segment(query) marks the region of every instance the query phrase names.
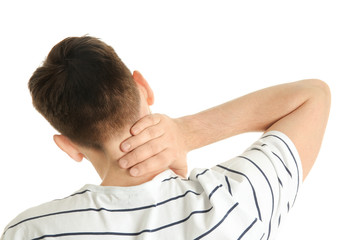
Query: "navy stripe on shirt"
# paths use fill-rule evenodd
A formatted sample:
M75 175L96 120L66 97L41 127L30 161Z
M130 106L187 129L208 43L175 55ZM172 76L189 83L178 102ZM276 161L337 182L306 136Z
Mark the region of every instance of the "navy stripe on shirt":
M245 159L253 164L261 173L265 179L269 187L271 193L272 199L272 208L271 215L270 219L274 218L273 217L274 207L274 195L272 187L266 175L258 165L250 159L246 157L242 156L239 156L239 158L241 158ZM268 238L270 237L271 227L271 220L269 222L268 234Z
M202 173L197 174L196 177L197 178L201 175L205 174L209 169L205 169Z
M80 192L77 192L67 197L60 199L56 199L52 201L57 201L69 198L77 195L81 195L87 192L92 192L88 189L84 190Z
M168 181L173 179L177 179L178 177L177 175L176 177L172 177L162 180L162 182Z
M219 167L233 173L238 174L246 178L248 181L252 189L254 200L258 213L258 218L259 216L260 221L262 221L261 212L259 208L259 207L256 194L255 190L250 180L244 173L228 168L221 165L217 165L217 167Z
M280 178L278 176L278 181L281 187L282 188L283 188L283 184Z
M37 219L56 215L73 213L80 212L94 211L101 212L99 211L116 212L125 212L136 211L155 207L159 206L171 201L179 199L184 197L188 194L191 193L197 195L201 195L201 193L198 193L191 190L187 190L184 194L173 197L161 202L154 204L136 208L124 209L117 209L97 208L76 209L72 210L64 211L52 213L41 215L25 219L9 227L5 232L10 229L17 226L18 225L25 222Z
M257 221L259 219L255 219L247 228L248 229L244 229L246 230L239 236L238 240L239 240L252 228Z
M23 220L9 227L4 233L8 230L22 223L33 220L41 218L48 217L56 215L83 212L94 211L101 212L99 211L116 212L126 212L142 210L150 208L159 206L171 201L179 199L184 197L189 193L191 193L197 195L201 195L201 193L197 193L191 190L188 190L183 194L166 200L152 205L149 205L141 207L128 209L119 209L95 208L77 209L71 210L52 213L47 214L33 217L26 219ZM215 187L209 195L209 200L215 192L221 187L223 186L222 184L220 185Z
M141 231L132 233L118 232L73 232L67 233L53 234L49 234L45 235L35 238L32 239L34 240L38 240L50 237L54 238L68 236L78 236L80 235L84 236L99 235L103 235L103 236L107 235L118 236L136 236L144 233L151 232L156 232L166 228L174 226L184 222L188 220L192 215L197 214L207 213L211 211L214 207L210 207L209 209L194 211L190 213L187 217L183 219L163 226L153 229L145 229Z
M225 174L225 178L228 188L228 190L231 196L232 196L231 186L229 180L227 176Z
M213 190L209 195L209 200L211 197L214 193L216 191L221 187L224 185L221 184L217 186L213 189Z
M286 171L290 176L292 179L292 175L290 171L285 164L281 158L275 153L271 151L273 154L274 155L277 157L282 164ZM263 152L261 149L257 148L253 148L249 150L254 150L258 151Z
M272 152L273 154L274 155L278 158L287 172L290 176L292 179L292 174L283 161L276 153Z
M280 137L279 136L270 134L271 135L267 135L263 137L262 136L262 140L264 138L270 137L274 137L280 140L284 143L291 155L293 159L296 166L297 174L298 177L297 188L293 204L295 203L297 196L299 188L300 181L300 177L299 168L296 160L293 153L287 143Z
M210 233L220 225L221 225L221 224L228 216L233 210L233 209L237 207L239 203L235 203L227 212L221 220L213 227L208 231L196 238L193 240L197 240L200 239L204 237Z
M265 235L265 232L260 239L261 240L262 240Z

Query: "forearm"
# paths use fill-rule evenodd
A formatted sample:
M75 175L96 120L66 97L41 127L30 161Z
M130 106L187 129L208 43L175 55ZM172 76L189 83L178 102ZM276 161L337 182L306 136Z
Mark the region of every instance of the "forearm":
M125 154L119 161L121 167L126 168L136 169L139 175L168 167L178 174L185 176L187 171L186 153L190 151L241 133L257 131L269 131L274 130L282 132L288 136L295 145L299 153L302 163L305 178L314 162L318 153L326 126L330 108L331 98L330 90L326 83L319 80L304 80L296 82L279 85L254 92L202 112L177 119L173 119L161 114L151 114L144 117L135 123L130 130L133 136L123 142L120 147Z
M283 84L267 88L251 93L228 102L196 114L183 117L178 120L181 124L184 134L185 141L189 151L221 140L232 136L247 132L257 132L265 131L273 124L298 108L312 97L316 95L318 82L317 80L303 80L296 82Z

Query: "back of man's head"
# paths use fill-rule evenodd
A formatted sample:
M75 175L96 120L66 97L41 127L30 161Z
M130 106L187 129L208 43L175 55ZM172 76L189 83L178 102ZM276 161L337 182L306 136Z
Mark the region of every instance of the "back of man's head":
M47 119L54 128L77 144L86 147L101 149L102 143L114 135L119 133L125 126L131 124L138 119L139 107L139 93L131 73L117 55L113 48L96 38L86 36L67 38L55 45L42 65L34 73L30 79L28 84L35 108Z

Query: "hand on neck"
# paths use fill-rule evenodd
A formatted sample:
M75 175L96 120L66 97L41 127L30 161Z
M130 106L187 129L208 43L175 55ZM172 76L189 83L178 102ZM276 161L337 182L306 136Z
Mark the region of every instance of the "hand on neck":
M119 166L118 161L124 154L120 149L120 143L131 136L130 131L130 126L126 126L120 134L114 137L103 144L103 150L98 150L79 146L63 135L55 135L54 140L58 146L72 158L76 161L81 161L85 157L90 161L103 181L101 185L108 186L132 186L141 184L151 180L158 174L163 171L154 172L138 177L134 177L129 174L129 169L123 169ZM150 112L149 106L153 104L154 100L153 92L147 82L138 71L134 71L133 77L138 87L140 98L139 119L151 113Z
M131 136L129 131L128 133L123 133L119 136L114 138L104 144L104 150L87 149L83 149L84 156L90 161L98 173L102 180L101 186L132 186L139 185L146 182L151 180L157 175L163 171L152 172L141 176L135 177L130 175L129 169L125 169L120 167L118 160L125 154L120 149L120 143L124 140Z

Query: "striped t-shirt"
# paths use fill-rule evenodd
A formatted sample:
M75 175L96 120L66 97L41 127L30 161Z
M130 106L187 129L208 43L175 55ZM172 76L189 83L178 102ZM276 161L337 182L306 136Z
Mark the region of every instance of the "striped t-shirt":
M302 178L302 172L301 163L296 148L288 137L278 131L272 131L265 134L241 155L218 165L210 169L193 169L188 179L183 179L169 170L163 172L150 181L137 186L127 187L112 187L92 185L86 185L81 189L73 194L61 200L55 200L27 210L14 219L5 229L2 240L44 239L48 240L53 239L65 240L124 239L228 239L258 240L273 239L281 222L294 204Z

